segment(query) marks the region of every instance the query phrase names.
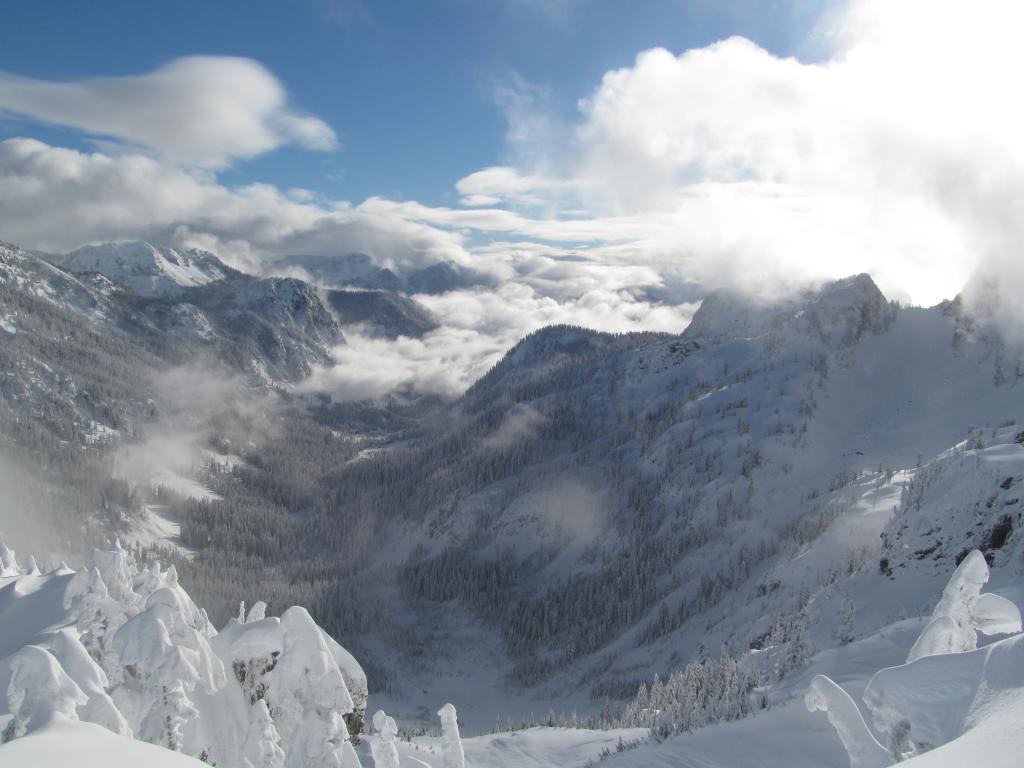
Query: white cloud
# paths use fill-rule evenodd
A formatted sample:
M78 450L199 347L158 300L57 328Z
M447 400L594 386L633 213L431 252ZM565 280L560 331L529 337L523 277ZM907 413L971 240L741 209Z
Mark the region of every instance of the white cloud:
M61 252L85 243L112 239L139 238L210 249L241 268L258 271L266 256L289 253L340 254L356 251L368 252L382 265L396 267L420 266L447 259L462 262L469 260L458 233L444 231L379 210L308 199L261 183L232 188L221 185L207 173L191 171L145 156L129 154L115 156L53 147L32 139L12 139L0 142L0 208L5 212L0 237L27 247Z
M139 154L112 156L53 147L28 138L0 141L0 208L7 212L0 237L34 249L64 251L90 241L138 237L213 250L242 268L258 271L268 256L290 253L341 254L358 251L369 253L378 264L405 271L449 259L496 275L502 284L495 290L468 290L418 298L440 319L443 327L420 340L385 341L347 332L349 343L335 350L336 367L318 373L306 386L332 392L345 399L361 399L400 390L454 395L467 388L523 336L549 323L573 323L610 331L655 330L677 332L686 326L695 305L666 306L647 295L665 288L664 272L645 264L618 261L543 243L492 241L470 248L461 234L472 211L435 209L372 198L358 206L312 198L300 190L281 191L267 184L228 188L206 173L188 171ZM531 221L507 211L482 211L478 226L526 228ZM531 226L543 232L560 224L537 222Z
M482 447L498 450L509 447L520 441L532 437L546 421L544 414L524 403L519 403L510 408L498 428L481 442Z
M401 338L391 341L346 330L347 343L333 349L334 366L319 370L300 387L307 391L330 392L337 400L346 401L374 398L390 393L422 393L456 397L497 363L522 337L546 325L568 323L609 331L651 330L678 333L687 325L697 305L666 306L636 298L628 292L602 289L588 290L569 300L560 300L540 294L528 285L511 280L496 290L455 291L439 296L417 296L440 320L441 327L419 339Z
M916 0L862 0L826 20L835 52L822 64L779 58L738 37L676 56L660 48L641 53L632 66L606 73L598 89L580 103L579 120L559 142L546 137L537 144L563 146L560 163L553 167L550 154L535 163L483 170L460 181L458 189L471 203L499 200L518 211L548 207L543 218L478 210L471 217L444 211L422 214L421 221L479 227L555 242L582 242L596 259L646 263L660 270L679 264L704 285L736 284L749 289L870 271L888 291L928 303L953 295L992 249L1018 253L1023 239L1009 209L1017 204L1024 157L1024 112L1012 95L1024 56L1016 38L1024 10L996 0L975 3ZM543 119L518 105L509 114L516 157L538 155L523 146ZM569 208L591 212L568 215Z
M0 73L0 109L50 123L76 128L97 138L149 149L179 162L206 167L224 167L234 159L259 155L285 144L296 144L313 150L333 150L338 140L329 126L318 118L289 110L285 88L265 67L250 59L234 57L190 56L175 60L145 75L95 78L74 82L45 81Z

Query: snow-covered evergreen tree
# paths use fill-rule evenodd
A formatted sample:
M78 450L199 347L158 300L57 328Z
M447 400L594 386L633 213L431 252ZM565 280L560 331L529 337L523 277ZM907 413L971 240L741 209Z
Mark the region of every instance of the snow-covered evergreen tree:
M76 625L82 642L90 654L101 666L113 685L120 682L120 662L112 646L113 637L127 619L122 605L110 596L99 569L93 566L79 570L66 585L63 602L64 606L77 617Z
M855 640L854 625L856 614L856 607L852 600L846 600L839 617L839 623L836 630L835 637L836 641L842 646L847 645Z
M253 623L263 620L266 616L267 604L261 600L257 600L250 608L245 618L244 623Z
M442 734L442 743L444 759L444 768L465 768L465 757L460 735L456 709L451 703L447 703L437 712L441 722Z
M205 634L195 627L197 616L179 597L179 588L160 588L146 601L146 609L132 618L120 628L114 638L114 644L125 672L123 686L115 692L115 699L123 712L137 723L135 730L141 739L198 755L203 745L186 745L183 740L184 729L198 714L189 695L199 686L205 694L213 694L226 684L226 675L222 663L213 651Z
M376 737L371 743L371 747L375 768L399 768L399 756L396 744L398 730L394 719L390 717L381 709L373 714L372 722Z
M172 750L186 752L184 733L186 726L199 717L199 712L186 691L185 683L178 681L165 681L160 687L155 700L146 712L139 726L139 738L168 748Z
M353 711L353 701L340 670L319 628L304 608L292 606L282 616L283 649L274 669L269 693L278 729L287 746L287 768L318 768L322 766L349 768L360 765L342 716Z
M7 702L13 716L3 735L3 741L10 741L43 726L56 716L74 720L78 719L76 709L87 702L87 697L78 686L65 672L55 657L43 648L33 645L25 645L10 658L10 680L7 692Z
M285 754L280 745L280 738L264 699L258 699L249 709L249 728L245 738L244 751L244 758L247 762L246 768L284 768L285 762Z
M138 573L138 567L132 554L123 548L119 540L115 539L112 545L102 549L95 549L92 556L93 566L97 568L110 596L120 604L127 615L132 616L140 610L144 598L134 591L134 578Z
M52 653L66 673L79 687L89 699L77 708L77 713L80 720L96 723L119 735L131 737L132 732L125 718L107 693L110 684L103 670L90 655L71 628L67 628L55 634L49 644Z
M0 542L0 577L8 577L20 575L21 571L18 565L15 551L9 547L5 542Z

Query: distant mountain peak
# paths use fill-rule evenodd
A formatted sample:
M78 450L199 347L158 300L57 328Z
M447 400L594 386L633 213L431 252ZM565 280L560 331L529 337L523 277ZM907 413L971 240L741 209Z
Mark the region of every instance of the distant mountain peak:
M48 257L51 262L62 269L76 274L97 273L140 294L150 296L176 296L182 289L204 285L221 280L235 272L214 254L200 249L181 250L168 247L158 247L144 240L108 242L83 246L66 254Z
M792 328L819 335L826 344L841 343L849 344L868 331L881 332L892 318L892 308L869 274L859 274L825 283L819 287L778 299L769 299L733 290L714 291L705 298L685 332L688 337L749 338L785 328Z

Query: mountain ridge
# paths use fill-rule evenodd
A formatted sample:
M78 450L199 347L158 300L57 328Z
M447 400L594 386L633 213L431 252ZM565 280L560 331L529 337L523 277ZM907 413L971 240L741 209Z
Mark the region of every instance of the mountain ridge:
M48 255L44 257L63 270L77 274L98 273L143 295L152 296L170 296L179 294L183 288L206 285L241 273L229 267L213 253L194 248L186 250L155 246L143 240L115 241L86 245L62 255Z

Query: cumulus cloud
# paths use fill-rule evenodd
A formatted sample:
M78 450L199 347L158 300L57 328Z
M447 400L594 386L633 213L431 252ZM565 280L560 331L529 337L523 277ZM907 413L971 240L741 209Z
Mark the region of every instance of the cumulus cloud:
M111 155L53 147L32 139L10 139L0 143L0 208L5 211L0 237L23 246L52 251L66 251L84 243L114 239L143 238L175 245L203 247L216 252L237 267L257 272L269 256L290 253L339 254L357 251L373 254L380 265L398 268L422 266L441 260L468 261L460 234L441 230L394 215L371 204L363 206L305 200L264 183L228 188L207 173L188 170L140 154Z
M289 143L316 150L333 150L338 144L332 128L316 117L300 114L289 108L284 87L264 66L250 59L236 57L190 56L175 60L145 75L93 78L75 82L46 81L0 73L0 109L45 122L74 128L101 139L142 147L187 164L209 167L224 167L234 159L259 155Z
M862 0L827 18L819 32L832 42L832 55L815 64L776 56L738 37L676 55L660 48L641 53L632 66L608 72L597 89L582 101L559 165L552 169L550 155L539 163L487 169L463 179L458 188L468 203L501 201L511 210L554 203L562 213L542 219L475 214L483 225L553 242L593 239L592 255L656 265L683 263L691 276L708 286L731 284L752 290L870 270L888 292L928 303L953 295L992 249L1019 250L1019 234L1009 210L1019 198L1024 113L1010 94L1024 55L1014 36L1023 12L1011 4L987 0L977 3L912 0ZM510 128L510 136L529 137L539 118L519 108L508 112L511 121L524 120L524 129ZM439 212L433 221L452 221L452 213ZM517 145L516 157L531 157L529 150Z

